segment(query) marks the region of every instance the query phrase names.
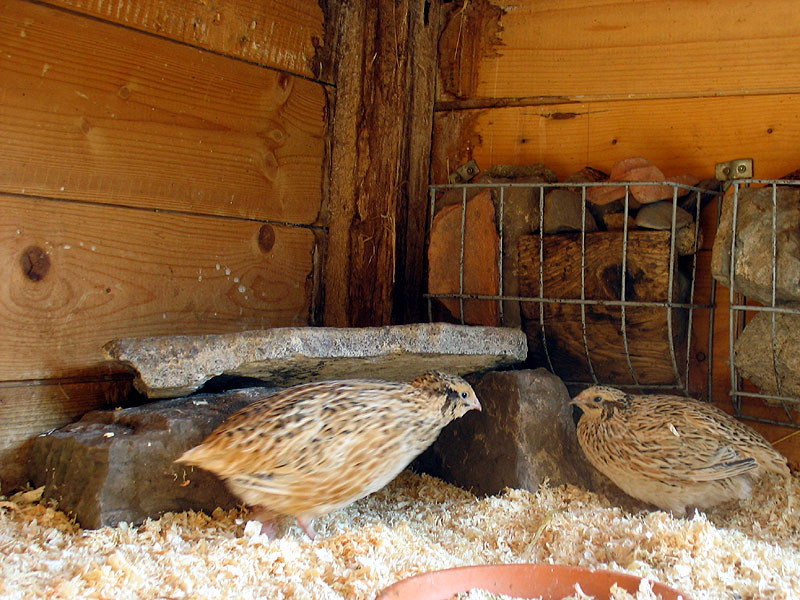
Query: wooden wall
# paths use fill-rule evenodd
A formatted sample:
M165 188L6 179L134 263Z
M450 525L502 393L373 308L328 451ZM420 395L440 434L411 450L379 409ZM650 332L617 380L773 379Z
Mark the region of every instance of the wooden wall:
M441 41L433 175L434 181L444 181L449 168L473 157L483 167L497 163L521 164L543 161L563 177L589 164L606 172L617 159L644 155L670 176L690 171L701 177L713 176L714 163L744 156L754 158L758 177L778 177L800 166L795 143L800 129L800 85L798 81L800 46L796 3L789 0L771 0L759 4L758 11L748 1L722 0L701 3L671 0L521 0L478 0L465 3L451 16Z
M325 229L321 218L326 121L326 87L316 50L323 44L323 14L316 0L221 0L211 3L176 0L3 0L0 15L0 436L0 482L5 488L23 479L23 466L31 436L66 423L92 408L116 404L130 394L130 376L103 363L100 347L114 337L235 331L262 327L311 324L318 307L320 245Z
M795 146L800 133L799 30L794 2L771 0L755 7L744 1L524 0L326 2L290 0L3 0L0 19L0 479L3 488L21 482L30 438L96 407L115 405L130 397L130 375L103 364L100 346L116 336L217 332L293 324L377 324L418 319L427 177L442 183L451 169L472 157L484 168L494 163L546 163L562 177L587 165L606 170L619 158L644 155L672 176L688 171L708 177L717 161L754 157L758 177L777 177L798 167ZM727 314L718 310L715 390L726 387ZM713 230L707 232L700 262L707 265ZM444 24L436 58L430 52L439 32L440 15Z
M690 172L702 178L713 177L715 163L736 158L754 158L756 177L778 178L800 167L797 142L800 137L800 36L797 3L790 0L771 0L754 5L742 0L695 2L671 0L475 0L454 6L440 41L438 95L435 109L432 166L432 181L443 183L452 169L474 157L482 169L494 164L546 163L562 178L588 165L608 172L617 159L645 156L670 177ZM714 400L729 408L727 288L718 288L714 354ZM698 301L707 301L711 278L708 267L715 228L706 225L704 247L699 254ZM778 447L800 463L798 437ZM772 441L790 430L756 425ZM716 218L714 206L705 215L708 224ZM703 334L696 352L708 351ZM696 332L708 326L700 320ZM751 411L771 412L756 406Z

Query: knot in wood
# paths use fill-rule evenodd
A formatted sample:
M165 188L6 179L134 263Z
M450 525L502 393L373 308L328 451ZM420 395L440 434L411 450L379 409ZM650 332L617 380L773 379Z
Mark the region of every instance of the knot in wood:
M28 279L32 281L39 281L43 279L49 271L51 264L50 258L42 248L37 246L30 246L25 249L20 257L20 262L23 272Z

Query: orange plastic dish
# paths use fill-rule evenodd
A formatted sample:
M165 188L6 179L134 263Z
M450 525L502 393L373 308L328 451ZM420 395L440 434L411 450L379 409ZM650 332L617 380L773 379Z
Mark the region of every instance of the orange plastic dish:
M595 570L563 565L535 564L499 564L461 567L423 573L397 582L386 588L377 596L376 600L450 600L454 595L474 589L521 598L541 598L545 600L558 600L575 594L575 583L579 584L583 592L600 600L608 600L613 583L634 595L638 590L642 578L633 575L604 570ZM661 596L662 600L691 600L689 596L658 582L652 582L653 592Z

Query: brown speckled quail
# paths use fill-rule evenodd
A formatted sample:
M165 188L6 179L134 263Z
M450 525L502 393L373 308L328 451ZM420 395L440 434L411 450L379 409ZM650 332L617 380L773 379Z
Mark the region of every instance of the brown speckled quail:
M755 431L709 404L682 397L665 395L630 395L620 390L604 386L594 386L585 390L574 398L571 404L579 406L583 412L577 430L579 443L589 462L629 495L683 517L688 506L705 509L726 501L750 497L752 484L767 470L789 477L786 459Z
M254 509L256 518L262 523L262 532L273 538L277 530L273 520L276 515L292 515L311 538L315 536L312 524L314 518L343 507L385 486L434 440L445 425L469 411L482 409L473 389L463 378L432 371L408 383L362 380L325 381L294 386L254 402L230 417L199 445L184 453L177 461L206 469L225 480L230 490Z

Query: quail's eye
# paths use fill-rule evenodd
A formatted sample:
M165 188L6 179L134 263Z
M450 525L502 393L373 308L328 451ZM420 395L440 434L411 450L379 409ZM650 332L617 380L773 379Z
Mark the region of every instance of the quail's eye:
M460 393L462 399L467 399L468 397L468 393L464 391L462 391L461 394Z
M602 397L598 395L593 398L593 400L595 403L599 403L602 402L603 398Z

